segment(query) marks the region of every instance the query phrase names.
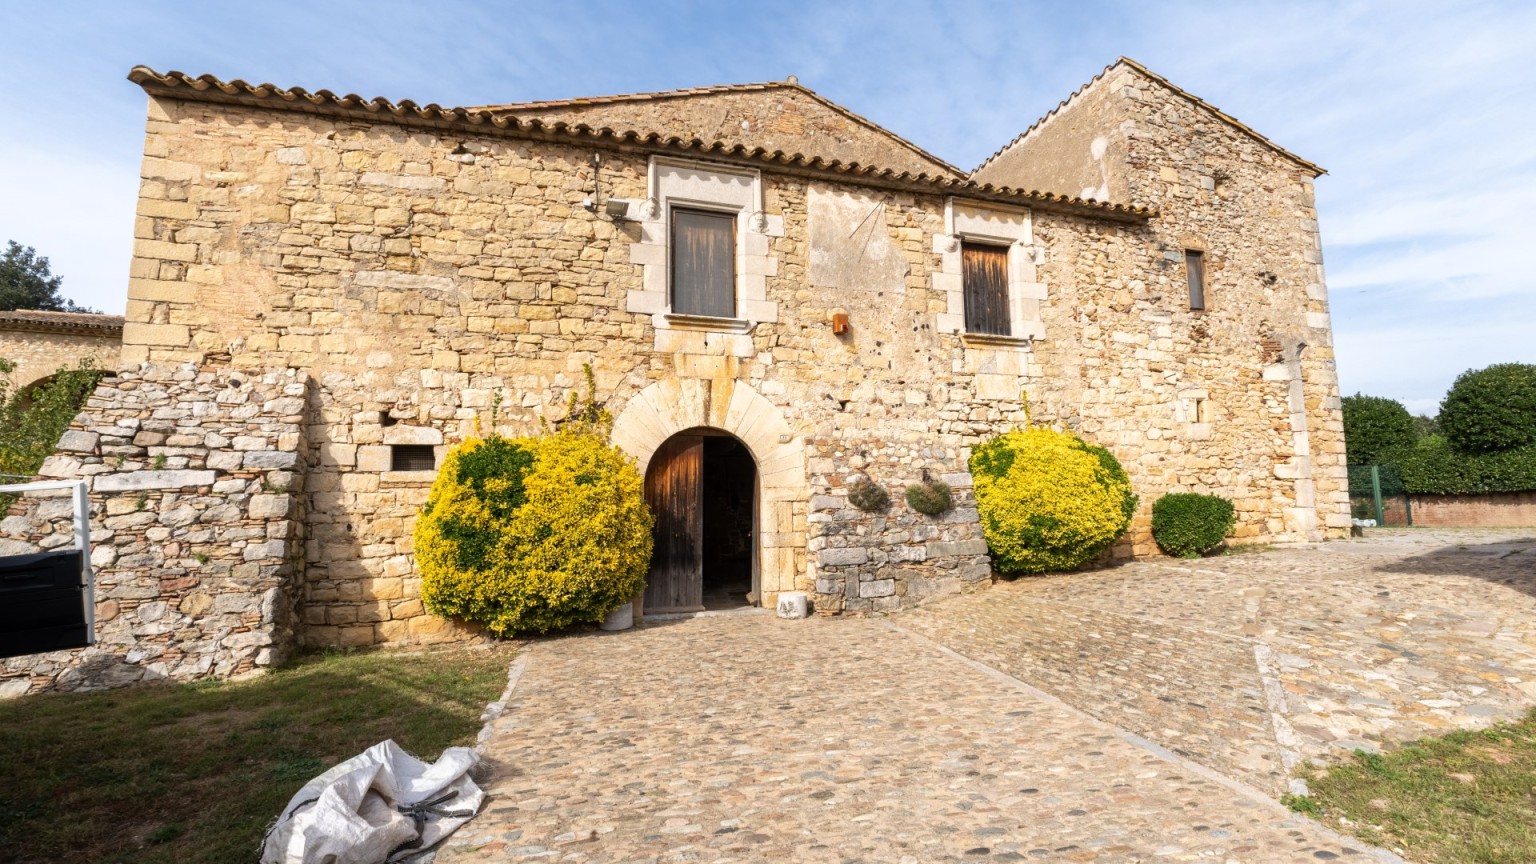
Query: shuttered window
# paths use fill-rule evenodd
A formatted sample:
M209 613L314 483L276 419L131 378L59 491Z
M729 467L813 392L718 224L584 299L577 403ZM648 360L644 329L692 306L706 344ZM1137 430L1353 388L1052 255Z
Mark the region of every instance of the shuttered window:
M1008 336L1012 335L1008 297L1008 247L962 243L962 263L966 329L968 333Z
M1190 306L1191 310L1205 310L1205 286L1203 252L1188 249L1185 254Z
M735 216L730 214L674 208L671 213L671 308L674 313L729 318L736 317L735 290Z

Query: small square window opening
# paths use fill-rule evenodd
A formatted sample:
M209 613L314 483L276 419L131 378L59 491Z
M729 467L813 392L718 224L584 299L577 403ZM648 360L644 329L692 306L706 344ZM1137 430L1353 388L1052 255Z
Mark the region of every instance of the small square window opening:
M431 445L403 444L391 446L391 471L431 471L437 469L435 448Z
M1194 399L1193 422L1198 423L1210 423L1208 404L1208 400L1201 398Z
M1188 283L1190 310L1202 310L1206 309L1205 298L1205 272L1203 256L1203 252L1188 249L1185 254L1185 259Z

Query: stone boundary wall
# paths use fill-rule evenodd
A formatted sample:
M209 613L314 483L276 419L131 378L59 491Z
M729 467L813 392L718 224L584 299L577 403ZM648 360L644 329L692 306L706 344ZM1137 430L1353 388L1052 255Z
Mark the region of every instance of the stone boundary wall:
M304 420L308 382L297 370L251 372L216 366L179 365L130 369L103 380L39 474L44 479L85 479L89 485L93 564L96 575L97 644L91 648L0 660L0 697L52 690L102 689L148 680L238 676L280 662L295 645L303 543ZM0 555L60 548L73 542L69 497L24 499L0 525Z
M1415 527L1466 527L1489 528L1497 527L1536 528L1536 492L1518 492L1475 495L1449 495L1415 494L1410 496L1412 521ZM1402 498L1395 497L1383 501L1387 523L1391 525L1406 525L1408 515Z

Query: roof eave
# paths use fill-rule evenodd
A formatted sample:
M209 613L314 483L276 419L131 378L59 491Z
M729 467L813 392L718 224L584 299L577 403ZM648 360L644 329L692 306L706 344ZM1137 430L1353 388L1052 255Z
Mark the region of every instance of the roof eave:
M417 104L406 99L396 104L381 98L367 99L351 94L341 97L323 89L312 93L301 88L282 89L270 84L252 85L238 79L227 83L208 75L196 77L173 71L162 75L144 66L135 66L127 77L152 96L290 111L368 121L532 139L646 151L685 152L717 159L770 165L787 173L804 173L908 191L960 196L1120 222L1142 222L1157 215L1149 208L976 183L958 172L953 177L908 172L730 144L562 122L550 123L486 111Z

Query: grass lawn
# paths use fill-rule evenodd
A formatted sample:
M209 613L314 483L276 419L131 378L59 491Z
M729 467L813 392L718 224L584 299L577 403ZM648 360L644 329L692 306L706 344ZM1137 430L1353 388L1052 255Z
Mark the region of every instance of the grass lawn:
M305 656L287 668L247 681L139 687L92 694L39 695L0 703L0 860L22 862L97 862L115 864L254 861L263 832L297 788L324 769L388 737L421 758L434 761L445 746L471 743L480 727L479 715L504 689L511 648L445 649L421 653L375 652Z
M1382 756L1358 752L1351 763L1314 770L1306 778L1312 793L1309 798L1290 801L1292 808L1309 812L1371 843L1401 850L1409 860L1439 864L1525 864L1536 861L1536 713L1535 709L1522 720L1480 731L1463 731L1420 741Z

